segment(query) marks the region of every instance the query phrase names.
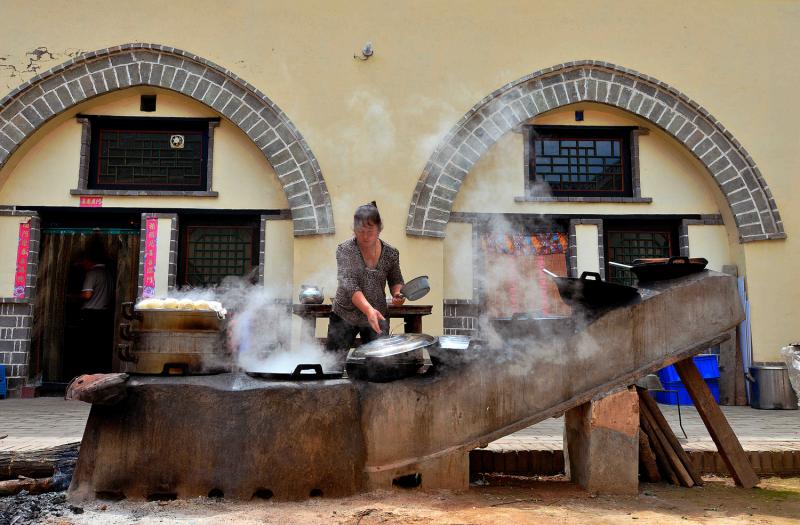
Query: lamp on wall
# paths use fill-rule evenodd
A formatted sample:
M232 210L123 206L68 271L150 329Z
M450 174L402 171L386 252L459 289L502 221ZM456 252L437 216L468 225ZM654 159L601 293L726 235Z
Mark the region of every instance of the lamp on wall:
M364 61L368 59L372 56L374 52L373 45L371 41L367 41L366 43L360 52L360 54L354 54L354 59L356 59Z

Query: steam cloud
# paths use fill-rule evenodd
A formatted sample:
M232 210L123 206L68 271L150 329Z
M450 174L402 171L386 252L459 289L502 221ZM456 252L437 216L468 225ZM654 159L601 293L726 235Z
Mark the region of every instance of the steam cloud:
M324 351L312 334L302 334L300 342L293 345L291 334L292 314L288 302L268 287L252 284L242 278L225 278L219 287L176 291L169 295L178 298L213 300L220 301L229 312L228 333L230 349L239 368L252 372L291 373L298 364L321 364L325 372L337 368L338 360L334 354Z

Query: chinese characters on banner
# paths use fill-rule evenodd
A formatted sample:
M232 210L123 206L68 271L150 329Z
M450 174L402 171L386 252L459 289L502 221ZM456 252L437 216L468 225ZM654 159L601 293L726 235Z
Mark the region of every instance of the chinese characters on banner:
M27 268L30 246L30 233L31 227L29 222L20 224L19 231L18 247L13 296L20 299L25 298L25 292L27 277Z
M103 196L81 196L79 202L79 207L103 207Z
M158 219L148 217L146 221L144 265L142 298L155 297L155 274L157 249L158 223Z

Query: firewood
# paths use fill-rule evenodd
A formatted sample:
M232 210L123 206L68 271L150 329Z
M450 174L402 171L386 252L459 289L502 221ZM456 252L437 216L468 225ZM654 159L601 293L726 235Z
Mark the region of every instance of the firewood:
M645 419L653 430L656 438L659 442L665 454L666 459L679 479L681 486L691 487L695 485L694 480L688 472L656 421L646 405L640 405L640 413Z
M644 416L640 408L640 426L648 437L651 446L655 454L657 463L663 476L669 479L672 484L680 486L680 482L672 467L662 446L649 422Z
M676 453L684 467L689 474L696 485L702 486L703 482L700 474L691 461L672 430L672 429L655 401L645 389L638 389L640 401L640 406L645 405L650 414L658 425L671 446Z
M644 431L640 427L639 432L639 455L640 465L646 481L653 482L660 482L661 478L656 461L656 457L650 445L649 439Z
M0 480L17 478L23 476L30 478L43 478L52 476L56 465L74 465L77 459L80 442L75 442L44 449L29 451L0 451Z
M50 490L52 484L53 478L32 479L33 478L21 478L23 479L0 481L0 496L8 496L16 494L24 490L29 492L31 494L38 494L46 492Z

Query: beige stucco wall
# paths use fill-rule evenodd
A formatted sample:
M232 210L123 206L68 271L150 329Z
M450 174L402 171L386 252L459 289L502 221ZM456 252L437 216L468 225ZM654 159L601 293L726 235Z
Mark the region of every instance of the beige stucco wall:
M0 259L0 297L13 297L14 282L16 270L16 263L19 235L19 225L29 221L31 217L25 216L12 216L0 215L0 253L4 254Z
M413 2L343 0L321 4L317 1L273 2L230 1L221 8L218 2L172 3L142 0L135 10L109 11L106 2L53 3L6 0L0 20L0 51L5 64L25 70L32 50L44 46L49 50L34 64L44 70L70 58L70 54L130 42L156 42L187 50L235 72L273 99L300 130L319 161L331 195L337 232L334 236L294 240L294 287L320 271L329 287L334 281L334 246L349 235L347 227L355 205L377 198L386 223L385 238L400 249L406 275L431 274L434 291L424 300L442 308L444 242L406 237L403 229L414 185L436 144L470 107L495 89L539 69L574 60L599 59L633 69L673 85L701 104L743 144L760 168L779 205L789 240L731 247L731 254L747 277L753 305L755 357L769 360L780 342L798 338L794 326L798 291L791 262L800 258L800 210L791 206L791 196L798 194L795 124L800 116L795 100L800 70L794 66L800 47L795 31L800 20L800 3L780 0L705 0L700 7L694 0L664 2L572 0L530 2L526 0ZM719 202L688 156L680 157L680 149L656 132L640 140L653 168L643 174L643 194L655 198L654 204L625 204L623 213L706 213L717 213ZM522 194L520 136L511 134L493 149L507 151L511 170L503 174L517 185L497 195L505 211L555 212L566 207L559 203L509 203L509 197ZM0 190L0 204L35 198L40 187L27 180L75 161L75 149L63 142L56 161L45 170L28 168L19 182L9 181ZM0 70L0 91L8 91L36 72L15 75L6 67ZM352 59L368 38L375 42L375 55L366 62ZM187 206L241 205L222 194L218 200L193 199ZM666 170L685 192L659 185ZM478 188L468 186L486 177L470 176L459 206ZM619 212L604 205L587 205L581 213ZM64 183L50 202L67 201ZM427 319L425 326L441 326L440 313ZM76 180L76 170L68 166L64 180ZM148 206L158 206L167 199L148 199ZM150 11L160 16L140 17Z
M473 282L474 278L473 257L473 231L472 224L451 222L447 228L447 236L444 241L444 297L448 299L473 299Z
M598 226L594 225L576 225L575 231L576 237L577 265L577 276L586 271L600 273L599 261Z
M292 285L294 260L293 255L293 231L291 221L270 220L265 223L265 253L264 286L271 290L275 297L287 299L291 298L295 295Z
M735 264L730 254L729 244L725 227L718 225L688 225L689 247L689 256L695 256L702 257L708 260L708 269L716 271L722 271L723 266Z

